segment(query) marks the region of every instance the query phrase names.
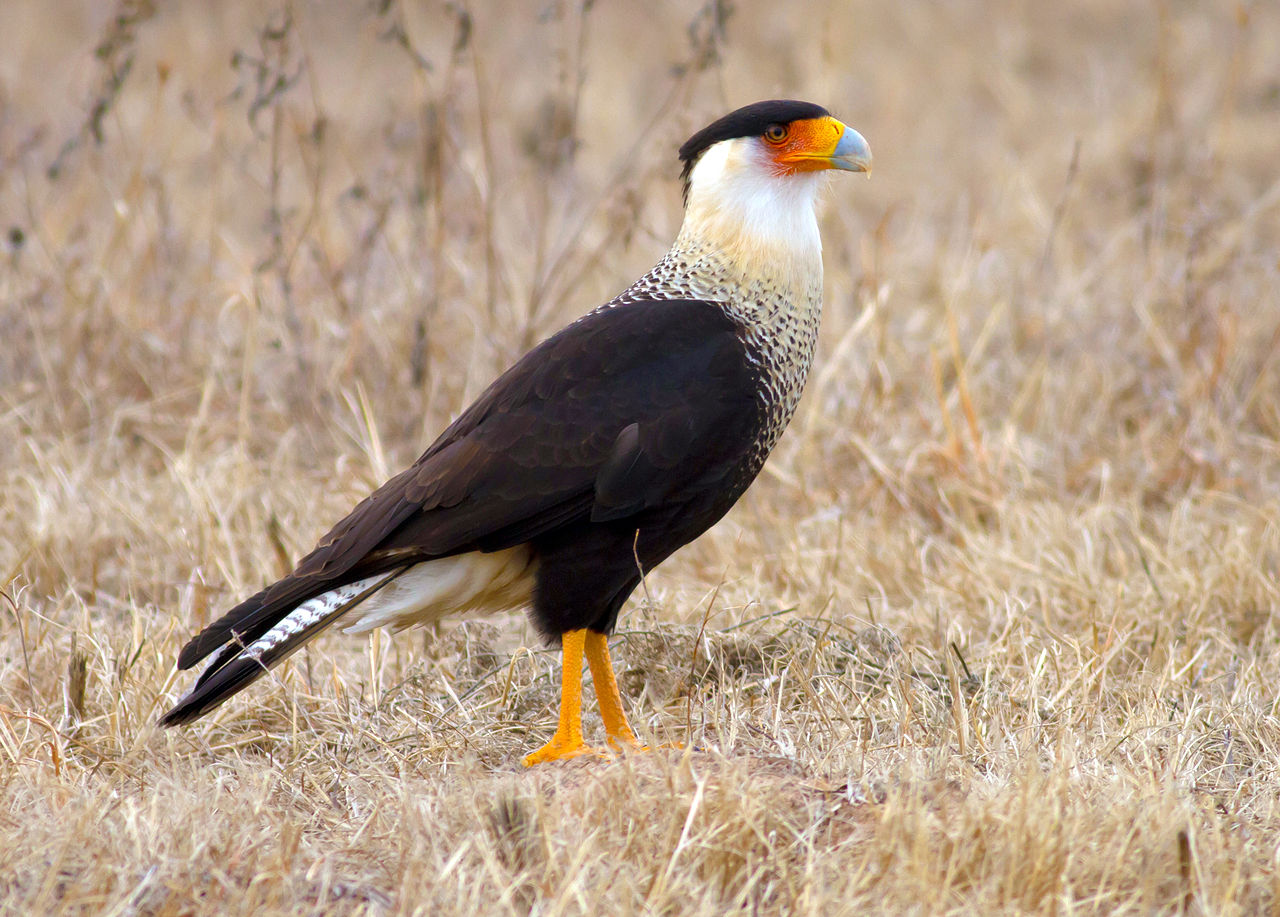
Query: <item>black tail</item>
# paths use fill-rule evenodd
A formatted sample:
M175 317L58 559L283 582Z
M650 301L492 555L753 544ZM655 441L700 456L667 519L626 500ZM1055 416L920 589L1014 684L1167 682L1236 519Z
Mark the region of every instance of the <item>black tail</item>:
M350 610L400 576L409 567L402 567L389 573L337 587L306 600L283 613L278 612L264 619L263 608L255 601L270 589L239 606L192 640L183 651L179 661L180 668L188 668L216 648L217 651L188 694L160 718L159 724L167 727L192 722L253 682L338 620ZM216 628L222 638L220 646L210 646L206 636ZM234 616L247 625L243 630L227 621Z

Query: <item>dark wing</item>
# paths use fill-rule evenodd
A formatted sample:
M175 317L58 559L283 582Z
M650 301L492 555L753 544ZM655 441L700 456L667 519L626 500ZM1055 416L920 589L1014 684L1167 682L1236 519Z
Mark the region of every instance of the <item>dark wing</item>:
M691 300L633 302L592 312L537 346L494 382L410 468L390 479L341 520L289 575L241 604L193 638L179 656L180 668L189 668L225 644L244 645L258 638L298 604L338 586L425 560L473 550L494 551L520 544L579 520L607 521L631 516L729 473L750 446L758 416L757 381L736 325L717 304Z

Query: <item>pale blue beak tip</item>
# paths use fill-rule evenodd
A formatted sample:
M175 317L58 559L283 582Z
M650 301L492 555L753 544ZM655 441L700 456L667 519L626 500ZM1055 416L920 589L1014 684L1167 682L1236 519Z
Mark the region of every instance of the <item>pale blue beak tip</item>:
M856 130L846 126L832 154L832 165L838 169L857 172L871 172L873 159L871 151L867 142Z

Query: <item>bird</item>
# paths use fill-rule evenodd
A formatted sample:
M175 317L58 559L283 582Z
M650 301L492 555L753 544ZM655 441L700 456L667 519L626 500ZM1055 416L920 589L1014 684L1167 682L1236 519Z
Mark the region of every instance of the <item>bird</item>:
M522 760L526 766L642 746L629 724L607 645L621 608L645 575L724 516L753 482L794 413L814 357L822 305L823 266L816 207L831 171L871 172L872 154L864 137L816 103L769 99L733 110L696 133L679 148L684 216L674 244L653 268L612 299L542 341L505 371L406 469L387 480L332 528L290 573L239 604L194 636L179 653L177 667L187 671L211 656L194 685L159 721L164 727L190 723L230 698L336 622L352 633L384 626L396 631L455 615L526 609L538 633L562 650L559 718L552 738ZM585 742L581 719L584 656L591 674L610 751Z

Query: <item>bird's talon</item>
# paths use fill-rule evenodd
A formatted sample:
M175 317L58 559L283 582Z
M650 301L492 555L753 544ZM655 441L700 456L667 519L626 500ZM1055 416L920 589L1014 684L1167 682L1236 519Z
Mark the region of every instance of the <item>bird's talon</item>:
M633 737L628 738L616 736L610 736L607 743L614 752L623 754L640 753L646 753L658 750L683 750L685 743L677 742L662 743L655 745L647 745L642 743L637 739Z
M539 764L570 759L584 756L609 757L608 753L580 741L576 743L559 741L554 737L546 745L526 756L523 760L524 766L529 767Z

